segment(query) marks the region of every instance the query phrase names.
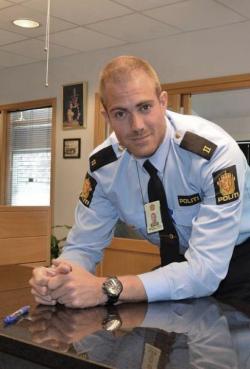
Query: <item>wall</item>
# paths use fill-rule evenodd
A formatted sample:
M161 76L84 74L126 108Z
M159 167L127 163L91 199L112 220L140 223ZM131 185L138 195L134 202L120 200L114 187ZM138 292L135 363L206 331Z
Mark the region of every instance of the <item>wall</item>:
M248 116L249 117L231 118L226 118L222 119L222 118L218 119L217 123L221 126L232 136L237 140L242 141L246 140L249 141L250 139L250 126L249 121L250 123L250 117Z
M50 97L57 97L58 104L57 109L56 171L55 224L72 224L74 209L86 170L88 162L87 157L93 147L94 95L97 90L97 83L99 70L108 60L114 56L122 54L134 54L148 59L155 67L158 72L163 83L172 82L234 74L249 73L250 57L250 40L249 21L236 26L221 27L215 30L205 30L198 32L189 32L183 36L177 35L164 40L155 40L125 47L115 48L58 59L51 60L49 66L49 87L45 88L45 62L32 64L0 71L1 88L0 93L0 104L17 102ZM78 82L86 79L89 85L88 100L88 109L87 130L62 131L62 85L73 82ZM82 155L80 160L62 160L62 139L73 137L82 137Z

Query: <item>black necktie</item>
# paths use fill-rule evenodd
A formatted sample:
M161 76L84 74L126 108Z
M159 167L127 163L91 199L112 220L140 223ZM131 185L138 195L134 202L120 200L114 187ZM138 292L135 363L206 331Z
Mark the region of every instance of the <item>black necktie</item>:
M183 256L179 252L179 242L178 235L176 231L171 217L169 213L168 208L167 200L164 188L162 182L157 174L157 169L151 164L149 160L146 160L143 165L147 172L149 173L150 177L148 184L148 192L149 202L151 202L159 200L160 204L160 210L164 229L159 232L160 240L160 246L161 266L167 265L172 262L179 262L185 260Z

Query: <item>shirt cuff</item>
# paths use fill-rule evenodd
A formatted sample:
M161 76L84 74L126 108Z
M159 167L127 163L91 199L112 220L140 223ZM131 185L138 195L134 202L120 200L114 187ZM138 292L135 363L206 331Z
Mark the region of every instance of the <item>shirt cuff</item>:
M158 268L156 270L142 274L138 275L138 276L142 282L146 291L147 297L149 302L170 300L171 298L171 287L169 282L164 275L163 270L165 268Z

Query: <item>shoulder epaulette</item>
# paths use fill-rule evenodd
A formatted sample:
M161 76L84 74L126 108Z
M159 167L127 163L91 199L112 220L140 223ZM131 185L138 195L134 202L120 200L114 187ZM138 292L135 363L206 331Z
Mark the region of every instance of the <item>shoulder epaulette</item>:
M109 146L104 148L99 151L91 156L89 160L90 162L90 170L93 172L98 169L108 164L117 160L117 157L114 150L113 151L113 147L111 145Z
M214 152L217 147L214 143L194 133L187 131L184 136L180 144L180 147L184 149L192 152L208 160L210 160Z

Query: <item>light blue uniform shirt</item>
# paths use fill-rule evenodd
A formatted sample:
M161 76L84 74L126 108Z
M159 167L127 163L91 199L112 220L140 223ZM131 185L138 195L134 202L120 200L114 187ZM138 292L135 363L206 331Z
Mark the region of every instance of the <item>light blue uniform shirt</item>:
M234 247L250 237L250 169L243 154L234 140L223 129L211 122L196 116L186 116L168 111L166 118L166 134L163 142L150 160L157 169L163 182L167 197L169 210L179 236L181 254L185 254L186 262L174 263L139 276L145 288L149 301L190 298L210 295L217 289L221 280L225 278ZM88 208L79 200L75 213L75 224L70 232L61 257L78 263L93 272L96 264L101 260L104 248L110 244L115 224L119 218L126 223L133 226L144 238L159 246L159 233L147 234L143 204L148 201L147 187L149 176L143 167L144 159L136 159L126 150L122 150L114 133L107 140L93 151L92 156L101 150L111 146L117 159L112 161L89 173L95 182ZM216 180L214 174L232 166L236 167L235 178L235 185L238 181L238 187L234 190L241 195L229 202L223 200L217 205L215 191ZM180 146L187 130L208 140L217 146L212 156L209 160ZM185 200L180 205L180 199Z

